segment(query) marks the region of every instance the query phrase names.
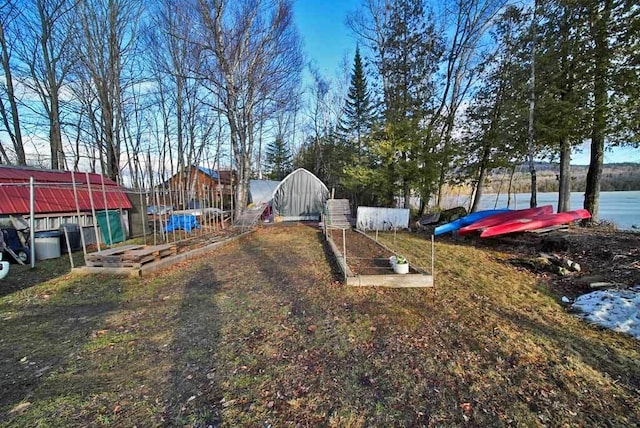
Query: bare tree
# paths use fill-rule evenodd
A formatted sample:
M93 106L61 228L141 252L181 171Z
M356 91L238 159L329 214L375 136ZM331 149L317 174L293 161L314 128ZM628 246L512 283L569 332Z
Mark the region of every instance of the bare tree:
M25 79L25 83L40 99L47 122L52 169L64 169L64 153L62 141L61 111L62 93L63 87L75 60L75 56L72 52L73 42L76 38L73 23L73 16L76 0L36 0L24 3L25 8L22 13L21 26L23 32L21 41L18 45L22 64L28 68L29 79Z
M291 2L284 0L243 0L239 1L217 0L196 0L201 28L200 38L196 42L205 64L204 76L212 96L220 100L221 112L227 119L234 158L238 173L238 181L235 197L237 215L243 209L248 198L248 189L252 168L252 158L257 125L285 106L298 85L302 66L302 57L298 34L294 26Z
M190 73L189 71L192 66L188 61L198 57L189 54L188 34L190 30L188 16L190 9L184 2L165 2L155 11L153 19L155 26L148 34L150 40L151 68L156 80L163 90L162 101L171 105L165 116L166 123L165 129L172 132L172 139L177 146L170 148L176 150L177 171L182 171L189 162L187 158L188 148L187 138L190 134L185 135L186 128L187 96Z
M4 82L0 86L0 93L4 92L9 103L9 109L8 111L1 96L0 99L0 114L4 128L8 135L11 141L15 152L16 162L19 165L26 165L25 153L22 138L18 108L14 87L11 58L11 43L16 38L15 33L8 38L7 33L12 27L20 11L13 0L5 0L0 3L0 62L2 66L2 71L4 75ZM10 163L10 160L3 145L0 142L0 156L5 163Z
M91 81L98 107L96 112L99 122L103 153L101 159L103 169L112 180L120 181L120 160L122 145L122 105L126 88L134 83L131 79L125 80L126 64L134 59L135 53L137 22L141 14L141 7L138 0L113 1L109 0L83 0L79 6L79 21L82 33L78 50L83 65Z
M468 97L469 90L476 81L478 74L474 72L475 66L482 54L481 42L490 27L496 15L506 3L506 0L457 0L453 2L445 1L444 8L446 21L450 13L453 19L451 23L446 23L445 26L451 28L447 43L444 59L446 64L443 82L443 88L436 113L431 118L428 129L439 128L439 137L441 154L437 201L441 202L443 188L446 183L446 176L450 169L452 137L456 118L462 104ZM441 122L441 126L437 126L437 122Z

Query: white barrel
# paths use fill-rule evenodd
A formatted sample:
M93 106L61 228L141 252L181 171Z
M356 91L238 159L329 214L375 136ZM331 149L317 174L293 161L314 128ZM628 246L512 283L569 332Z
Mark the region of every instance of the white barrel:
M61 233L58 231L52 231L48 232L35 232L35 246L36 260L41 260L57 258L61 257L60 244L60 239Z

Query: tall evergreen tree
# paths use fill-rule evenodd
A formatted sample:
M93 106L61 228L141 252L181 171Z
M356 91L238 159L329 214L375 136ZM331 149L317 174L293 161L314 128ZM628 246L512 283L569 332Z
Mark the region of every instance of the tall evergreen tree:
M362 158L363 146L363 140L366 134L370 131L374 117L374 110L367 84L366 77L359 48L359 46L356 50L351 76L350 84L346 99L341 122L340 129L352 142L358 158Z
M268 177L273 180L283 180L292 170L292 156L288 146L282 138L278 137L268 144L266 151L266 164L268 171Z
M597 222L599 218L599 206L600 188L604 158L605 143L620 142L637 144L639 130L637 116L640 75L637 56L638 36L638 6L635 2L616 0L583 0L588 16L589 39L586 41L591 50L588 60L592 63L592 104L590 158L590 163L586 181L584 208L590 211L592 218L587 222Z
M423 124L430 111L429 106L435 92L434 78L442 50L441 40L435 31L432 16L427 16L424 1L420 0L396 0L390 7L388 26L382 30L383 42L379 48L378 66L383 86L384 124L379 134L377 150L383 166L379 171L385 171L389 183L399 183L404 199L404 206L408 209L412 189L426 186L433 187L437 184L437 175L434 165L435 161L424 145L424 133Z
M344 156L344 168L341 175L341 184L354 210L361 204L373 204L375 199L370 184L364 180L362 173L364 169L371 168L371 156L365 145L373 125L375 113L368 86L365 72L359 47L357 46L350 78L350 84L343 109L338 130L339 141L344 144L341 151Z

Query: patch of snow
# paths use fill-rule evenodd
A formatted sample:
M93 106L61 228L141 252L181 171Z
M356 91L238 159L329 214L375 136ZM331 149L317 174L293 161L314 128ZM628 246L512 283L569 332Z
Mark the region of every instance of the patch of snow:
M626 333L640 340L640 284L628 289L616 290L600 290L579 296L571 307L579 312L579 316L588 321L619 332Z

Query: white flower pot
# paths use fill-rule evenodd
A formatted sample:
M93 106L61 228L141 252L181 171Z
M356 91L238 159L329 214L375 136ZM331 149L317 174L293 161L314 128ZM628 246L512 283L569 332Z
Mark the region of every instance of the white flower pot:
M404 263L400 264L396 263L394 266L394 272L398 274L408 274L409 272L409 263Z

